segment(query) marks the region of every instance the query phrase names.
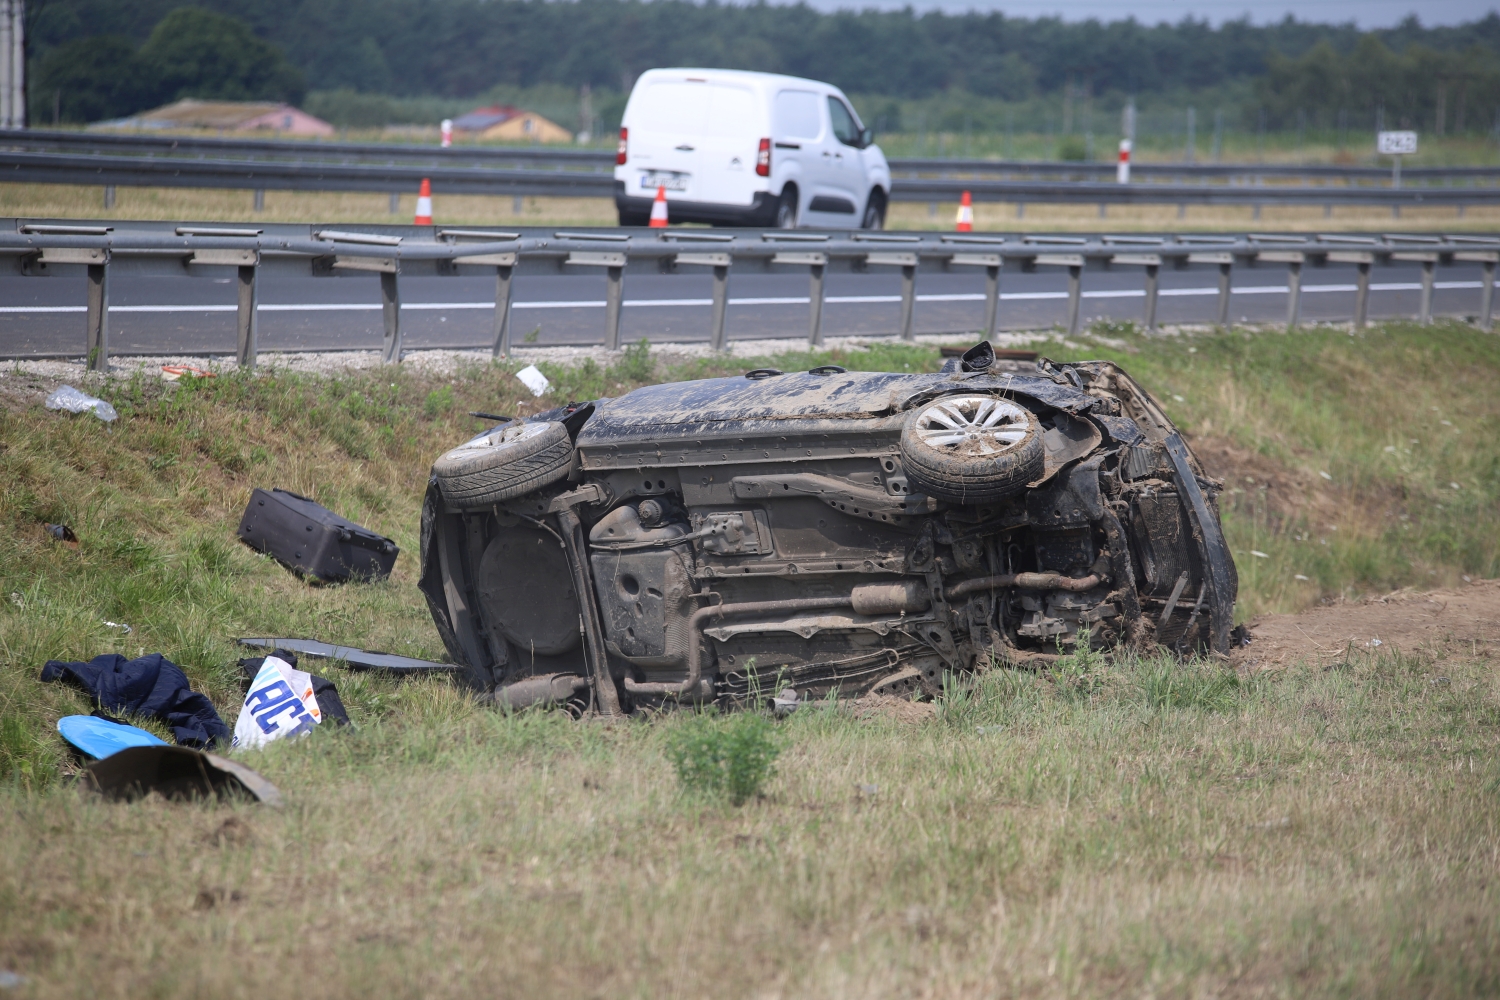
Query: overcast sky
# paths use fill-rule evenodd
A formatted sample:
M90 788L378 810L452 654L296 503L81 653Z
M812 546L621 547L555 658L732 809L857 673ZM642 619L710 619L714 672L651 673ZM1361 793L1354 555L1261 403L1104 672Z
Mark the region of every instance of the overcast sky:
M1362 28L1390 27L1414 12L1425 25L1450 25L1479 19L1500 6L1496 0L1301 0L1292 3L1285 0L806 0L811 6L824 10L863 8L899 9L909 5L919 10L929 9L999 11L1011 16L1031 18L1056 15L1070 21L1094 18L1104 21L1121 20L1131 16L1142 23L1175 22L1189 16L1216 24L1248 15L1254 23L1277 21L1290 14L1302 21L1329 23L1355 22Z

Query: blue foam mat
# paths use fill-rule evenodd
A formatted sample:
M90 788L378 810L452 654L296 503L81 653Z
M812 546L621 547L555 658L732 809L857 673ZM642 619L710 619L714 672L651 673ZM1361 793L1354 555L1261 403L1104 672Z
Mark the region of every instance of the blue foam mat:
M59 732L68 743L87 756L100 760L126 748L140 746L164 746L168 744L149 732L130 725L114 723L92 716L77 715L60 718L57 725Z

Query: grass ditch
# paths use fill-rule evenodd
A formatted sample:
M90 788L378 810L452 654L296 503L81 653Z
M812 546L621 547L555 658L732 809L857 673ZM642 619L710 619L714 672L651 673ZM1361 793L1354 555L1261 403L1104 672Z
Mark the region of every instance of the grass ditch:
M35 682L43 660L162 651L232 720L238 701L233 636L300 633L432 659L442 651L415 587L417 508L432 455L482 427L466 411L534 412L507 365L477 364L449 375L386 369L327 380L275 371L172 383L132 376L93 387L122 413L111 427L13 402L0 413L0 856L0 965L28 976L32 994L249 995L279 980L258 954L330 971L307 984L309 993L443 996L474 992L684 995L987 994L1110 994L1134 985L1162 994L1269 993L1466 996L1500 989L1493 850L1500 778L1493 756L1500 696L1488 662L1429 649L1246 680L1208 663L1072 658L1048 675L996 671L941 703L930 720L907 725L818 703L777 724L775 770L743 795L685 795L672 760L701 718L607 727L480 709L441 678L399 684L331 669L356 727L266 750L254 762L293 803L280 813L235 805L103 804L75 793L53 723L87 707L75 692ZM1498 575L1495 514L1500 493L1500 346L1465 326L1387 324L1355 337L1334 328L1148 339L1130 327L1096 327L1087 341L1043 344L1051 358L1114 358L1153 391L1229 484L1224 522L1241 571L1242 614L1294 609L1356 593ZM404 551L386 584L310 587L233 541L233 527L253 485L293 488L395 538ZM934 370L932 349L886 344L866 350L664 365L639 346L609 365L543 366L561 398L594 398L649 382L833 362L864 369ZM71 524L79 548L56 545L41 522Z

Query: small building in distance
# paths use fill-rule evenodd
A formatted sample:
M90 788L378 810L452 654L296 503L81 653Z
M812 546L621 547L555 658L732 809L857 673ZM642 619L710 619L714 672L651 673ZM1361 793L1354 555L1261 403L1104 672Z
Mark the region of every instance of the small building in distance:
M234 132L272 132L283 135L302 136L332 136L336 131L331 124L288 104L273 102L206 101L194 99L184 99L168 105L140 113L131 117L96 123L92 128L112 128L166 130L198 129Z
M506 142L569 143L573 141L572 133L539 114L507 105L496 105L475 109L452 120L454 130L475 139Z

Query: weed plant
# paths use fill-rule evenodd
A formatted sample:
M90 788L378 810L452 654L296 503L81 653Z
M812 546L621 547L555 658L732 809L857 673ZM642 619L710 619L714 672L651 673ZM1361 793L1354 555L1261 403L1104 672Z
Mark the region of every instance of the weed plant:
M665 752L685 790L727 797L736 807L759 795L763 787L774 775L776 760L783 748L780 734L765 716L753 711L743 711L722 719L711 713L698 714L672 728L666 736Z

